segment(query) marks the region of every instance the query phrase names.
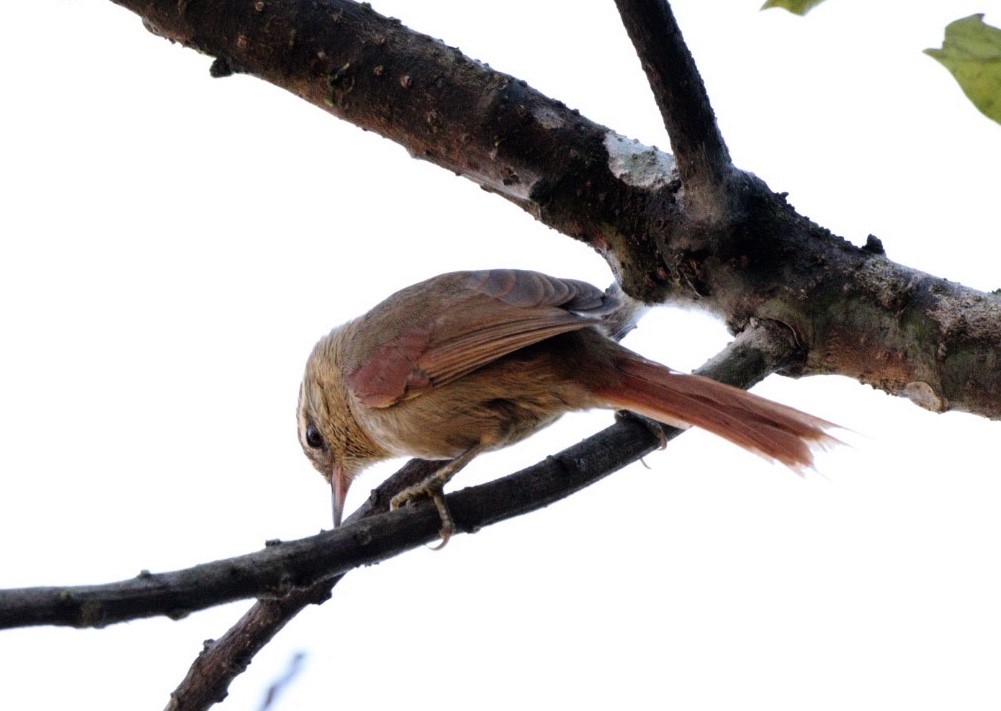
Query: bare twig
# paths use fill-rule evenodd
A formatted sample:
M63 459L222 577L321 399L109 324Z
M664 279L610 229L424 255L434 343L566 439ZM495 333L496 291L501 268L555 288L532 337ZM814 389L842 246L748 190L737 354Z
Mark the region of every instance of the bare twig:
M221 638L207 642L203 650L193 662L184 678L172 693L165 711L175 711L204 709L225 698L229 684L246 669L253 657L292 619L309 604L320 604L330 597L333 587L342 579L343 574L330 578L325 578L307 587L294 590L282 598L258 600ZM367 501L346 519L346 525L389 510L389 503L396 494L425 479L438 464L421 460L412 460L373 490Z
M143 572L131 579L102 585L42 587L0 590L0 629L41 625L98 627L150 616L165 616L178 619L203 608L251 597L282 599L293 593L306 596L306 603L325 596L315 585L359 566L374 563L436 539L440 522L432 506L420 505L385 514L386 495L425 472L429 462L411 464L378 489L363 510L351 517L352 524L300 540L274 543L257 552L165 573ZM535 510L569 495L648 453L657 441L626 423L619 423L542 462L510 476L451 494L446 498L460 532L469 532ZM707 374L747 386L780 365L749 340L758 336L753 332L730 345L714 362ZM757 357L748 360L748 351Z
M172 694L166 711L206 709L226 696L228 685L246 668L253 656L283 628L286 623L308 604L324 602L343 575L332 579L322 580L307 589L293 591L289 596L275 600L259 600L221 639L209 643L192 665L183 681ZM796 348L781 330L766 325L742 333L730 345L697 372L731 384L749 387L771 373L787 367L796 359ZM614 443L617 431L627 436L626 445L618 454L617 466L622 466L649 451L658 441L646 427L628 419L619 422L601 433L560 454L558 458L572 458L575 450L610 452L606 442ZM367 502L348 519L349 523L385 510L392 496L423 476L432 464L414 460L377 488ZM673 428L665 432L668 440L681 432Z
M177 618L212 605L252 596L264 597L221 640L208 644L172 697L168 709L203 709L224 697L228 683L244 669L255 653L307 604L323 602L342 575L353 567L374 562L437 539L440 523L433 505L418 505L390 513L383 513L392 494L425 475L430 463L414 461L373 492L368 502L340 529L301 540L277 544L255 553L164 574L143 574L134 579L106 585L0 590L0 629L43 624L98 627L135 618L162 615ZM645 425L627 417L575 446L515 474L448 495L447 500L459 532L469 532L538 509L578 491L652 451L660 441ZM761 348L772 341L762 330L742 335L701 372L728 381L750 384L787 364L793 353L792 347ZM669 429L666 434L670 440L681 430Z
M27 588L0 591L0 629L40 625L99 627L144 617L163 616L180 619L197 610L249 597L282 598L302 588L316 592L315 583L360 566L375 563L439 538L440 521L434 508L425 503L388 513L378 513L332 531L293 541L277 542L257 552L164 573L143 572L135 578L102 585ZM590 439L591 446L561 454L511 476L448 495L446 499L460 532L468 532L537 509L568 495L622 466L616 459L619 453L639 446L620 428L612 428ZM565 463L570 456L574 464Z

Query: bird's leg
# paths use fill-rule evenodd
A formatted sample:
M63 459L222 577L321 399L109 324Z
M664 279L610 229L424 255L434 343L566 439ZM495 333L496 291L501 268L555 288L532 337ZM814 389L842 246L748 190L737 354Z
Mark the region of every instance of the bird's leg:
M442 526L439 532L441 543L434 549L440 549L446 544L455 531L455 524L444 497L443 488L454 476L460 470L485 449L483 443L478 443L455 458L447 461L432 474L422 481L405 489L394 497L390 503L390 510L394 510L424 495L430 498L438 511Z

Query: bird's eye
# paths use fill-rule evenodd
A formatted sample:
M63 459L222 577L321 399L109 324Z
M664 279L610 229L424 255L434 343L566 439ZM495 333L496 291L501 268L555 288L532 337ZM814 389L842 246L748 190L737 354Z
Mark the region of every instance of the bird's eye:
M317 449L322 449L326 447L325 441L322 435L318 429L314 424L311 423L307 425L305 433L306 442L310 448Z

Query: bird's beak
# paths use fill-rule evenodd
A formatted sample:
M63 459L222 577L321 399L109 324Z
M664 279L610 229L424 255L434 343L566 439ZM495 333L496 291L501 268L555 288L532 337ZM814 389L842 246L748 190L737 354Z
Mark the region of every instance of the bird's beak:
M340 464L335 464L330 481L332 493L332 506L334 527L337 528L341 525L344 505L350 481Z

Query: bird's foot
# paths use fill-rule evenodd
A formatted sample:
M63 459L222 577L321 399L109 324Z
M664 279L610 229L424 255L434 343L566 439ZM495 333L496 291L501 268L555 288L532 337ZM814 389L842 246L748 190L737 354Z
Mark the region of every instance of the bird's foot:
M446 545L456 529L455 523L446 502L441 486L432 481L425 481L409 487L393 497L390 503L390 510L394 510L423 497L429 497L437 509L442 526L439 531L440 541L432 550L440 550Z
M418 498L425 496L430 497L438 512L442 525L439 534L442 541L433 549L438 550L444 547L456 530L455 522L449 510L443 493L443 489L453 476L486 447L485 443L478 443L460 454L456 459L445 461L439 469L422 481L409 487L392 498L389 509L394 510Z

